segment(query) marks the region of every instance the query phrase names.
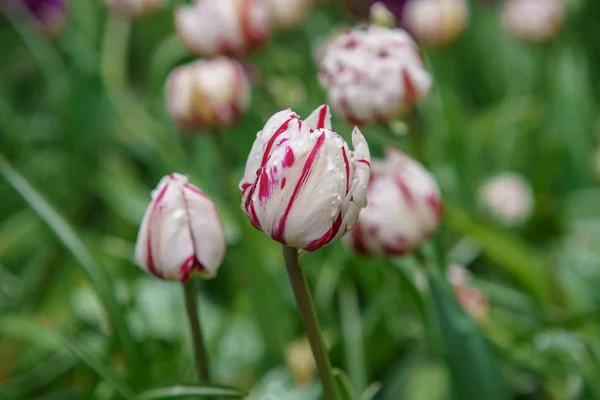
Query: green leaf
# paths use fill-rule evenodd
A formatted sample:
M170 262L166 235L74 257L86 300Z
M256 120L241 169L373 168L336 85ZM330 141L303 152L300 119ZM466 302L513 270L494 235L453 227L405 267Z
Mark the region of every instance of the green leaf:
M340 396L340 400L359 400L355 393L350 380L347 374L342 370L334 367L333 372L334 376L339 392Z
M115 296L113 286L106 272L96 261L72 228L40 193L14 168L0 155L0 173L13 187L52 230L60 240L65 248L70 251L87 276L104 306L117 334L122 342L123 349L130 363L132 370L141 373L143 369L139 349L132 337L120 305Z
M239 389L223 386L212 385L208 386L196 385L179 385L170 387L154 389L140 394L134 400L148 400L159 399L176 398L192 396L208 397L211 396L223 396L237 398L244 398L249 395L249 393Z
M447 283L436 269L430 268L428 273L430 288L445 352L446 361L452 376L452 380L455 398L462 400L505 400L509 398L508 393L488 344L478 328L470 317L461 309Z
M350 282L346 282L342 284L339 293L339 298L341 319L342 335L344 343L346 368L348 369L351 380L359 393L363 391L367 384L367 380L366 363L364 354L362 322L359 307L359 300L355 284Z
M381 389L381 385L379 382L375 382L370 385L367 388L362 394L360 397L360 400L373 400L378 393L379 393Z
M445 204L446 219L451 227L476 240L484 253L527 289L540 301L548 300L550 289L550 282L548 278L549 267L541 254L518 238L474 219L464 211L449 204Z
M49 327L30 317L16 316L2 316L0 319L0 336L11 338L15 340L26 341L45 350L52 351L60 351L66 349L76 357L89 366L92 370L125 399L132 399L134 395L132 391L116 377L109 367L86 350L75 340Z

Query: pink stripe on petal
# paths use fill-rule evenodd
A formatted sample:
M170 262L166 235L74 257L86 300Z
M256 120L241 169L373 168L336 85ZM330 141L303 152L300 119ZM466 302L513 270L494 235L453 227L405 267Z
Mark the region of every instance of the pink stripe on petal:
M400 190L402 195L410 207L411 206L415 204L415 199L411 191L407 185L403 178L400 174L395 174L394 179L394 181L396 185Z
M190 278L193 272L201 272L205 270L205 267L196 259L195 255L190 255L182 264L180 267L181 277L180 279L182 283L186 283Z
M297 197L300 190L306 182L310 174L312 167L319 152L325 140L325 134L323 133L318 139L310 153L304 165L299 179L297 182L284 213L281 218L279 224L273 232L272 236L274 240L285 243L284 238L285 227L291 208Z
M402 68L402 80L404 85L405 91L405 97L404 99L408 105L412 105L416 104L417 99L417 95L415 87L409 74L406 68Z
M317 126L318 129L323 129L325 126L325 119L328 111L328 107L327 105L323 105L320 110L319 112L319 116Z
M207 197L205 193L200 190L200 189L193 185L188 183L186 183L185 185L184 183L184 188L189 190L195 193L195 194L199 195L203 197Z
M299 117L294 114L287 119L277 130L273 135L267 144L264 152L262 161L261 166L265 165L267 161L274 143L278 136L279 136L287 130L290 122L295 119L299 119Z
M432 194L428 196L427 195L426 200L427 204L433 209L434 213L438 219L439 220L441 220L443 216L444 212L441 202L439 198L436 194Z
M147 263L148 271L157 277L163 278L162 274L156 267L153 256L152 251L152 227L154 218L159 210L160 203L164 197L165 194L168 188L169 184L167 183L161 190L158 195L152 207L152 212L150 218L148 222L147 239Z
M328 231L319 238L311 242L303 248L307 251L314 251L322 247L330 242L338 233L341 226L342 220L341 213L340 213Z
M363 163L369 166L370 167L371 167L371 163L368 160L364 159L360 159L356 161L362 163Z
M285 153L282 164L283 168L290 167L294 164L295 160L294 152L290 146L286 146L285 151Z
M350 168L347 156L346 151L344 146L342 146L342 150L343 158L345 164L346 182L346 190L345 194L347 195L349 191L350 170Z

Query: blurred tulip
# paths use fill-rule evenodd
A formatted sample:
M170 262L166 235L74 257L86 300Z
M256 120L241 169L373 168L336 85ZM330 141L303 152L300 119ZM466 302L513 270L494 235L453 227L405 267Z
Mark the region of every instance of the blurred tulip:
M289 109L278 112L268 120L262 131L258 133L247 162L244 178L240 183L242 194L242 207L254 227L264 232L278 242L309 251L314 251L342 236L355 221L361 208L365 206L366 189L370 173L370 158L367 142L358 128L354 128L352 140L355 150L350 151L346 142L332 130L330 113L327 104L316 109L305 121Z
M186 282L193 272L209 279L214 276L224 257L226 245L224 233L220 217L212 201L197 187L189 183L187 177L173 173L162 178L158 186L152 193L152 200L145 213L137 239L135 253L136 262L140 268L162 279L175 280Z
M411 0L406 4L403 17L408 29L418 42L431 47L438 47L446 45L453 42L462 34L466 27L468 20L468 6L465 0Z
M481 208L494 219L498 222L506 226L514 226L522 224L532 213L534 204L533 193L531 187L520 175L512 173L504 173L488 179L480 189L478 198Z
M276 30L289 30L294 28L300 24L304 20L313 4L313 0L265 0L269 8L269 14L272 28Z
M269 14L267 0L197 0L194 5L179 7L175 12L175 26L177 34L185 47L196 56L207 57L213 57L219 55L241 55L266 43L270 37Z
M457 264L453 264L448 267L447 272L447 277L454 290L454 294L458 302L465 311L476 321L483 321L489 314L489 305L487 297L483 291L470 283L472 279L470 272L462 266Z
M389 149L385 160L373 160L372 173L367 192L367 207L361 212L357 221L345 241L358 254L384 254L390 256L400 256L409 253L432 234L443 216L439 188L433 176L419 163L398 150Z
M321 85L326 91L333 109L353 124L362 125L379 122L387 122L408 111L412 110L419 101L430 92L432 81L430 75L424 67L422 57L417 46L405 31L398 29L390 29L377 26L371 26L365 29L353 29L339 36L328 48L320 65L319 76Z
M305 338L289 344L286 349L285 354L286 362L297 385L308 385L312 383L314 379L314 374L316 370L316 364L308 340Z
M165 4L165 0L104 0L110 10L114 13L124 18L131 18L149 14L163 8Z
M5 3L9 9L18 12L24 11L29 12L34 19L37 27L40 32L48 36L52 36L58 33L62 28L66 21L66 6L64 0L9 0Z
M233 124L247 109L250 102L250 85L242 65L236 61L225 57L220 57L212 60L198 61L177 67L170 73L166 85L166 98L168 110L179 128L185 131L201 128L220 128Z
M522 40L533 42L543 42L552 38L558 31L562 25L563 17L563 5L561 0L507 0L502 11L502 22L505 28L509 33Z

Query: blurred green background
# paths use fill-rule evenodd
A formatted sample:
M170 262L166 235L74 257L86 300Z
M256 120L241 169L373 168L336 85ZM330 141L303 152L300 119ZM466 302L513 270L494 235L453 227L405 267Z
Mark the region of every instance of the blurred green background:
M213 198L224 220L228 242L227 256L216 279L202 282L200 305L216 382L251 391L251 399L317 400L321 389L306 360L307 346L293 344L304 338L278 245L251 227L240 210L237 186L255 135L270 115L287 106L304 116L326 100L317 80L314 52L318 42L336 28L356 23L340 3L317 4L299 29L275 35L271 44L245 60L257 69L251 109L239 123L221 133L179 134L166 113L162 87L172 67L193 60L174 37L172 8L129 22L111 17L101 1L70 0L65 28L52 40L39 34L27 18L5 10L0 20L0 392L1 399L117 399L149 389L194 381L194 372L182 291L177 283L160 281L133 266L133 245L151 191L163 174L182 172ZM476 323L460 309L445 281L433 274L429 290L420 290L414 278L420 263L411 256L395 260L354 257L340 241L302 258L334 365L346 371L356 396L382 385L374 398L383 400L492 399L600 399L600 185L598 105L600 74L600 2L593 0L568 0L564 27L550 43L531 46L508 35L499 23L500 6L471 1L469 27L457 42L440 50L424 49L427 66L434 78L436 88L417 109L416 122L429 165L443 189L446 217L440 235L445 261L466 266L489 301L489 315ZM535 194L535 213L525 226L509 230L485 219L477 206L477 189L489 176L506 171L520 172L531 184ZM389 144L413 152L405 126L397 122L391 129L379 125L363 129L375 157ZM352 127L334 119L334 128L348 139ZM432 244L424 247L426 257L435 258ZM218 155L218 145L227 149L227 161ZM308 367L308 378L298 372Z

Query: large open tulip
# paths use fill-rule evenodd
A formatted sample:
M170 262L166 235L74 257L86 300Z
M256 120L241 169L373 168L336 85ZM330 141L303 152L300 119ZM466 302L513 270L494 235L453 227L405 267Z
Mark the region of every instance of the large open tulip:
M247 162L244 178L240 183L243 209L254 226L282 244L310 251L314 251L340 237L352 226L358 216L360 209L366 205L366 191L370 173L370 158L367 142L357 127L353 130L352 139L355 150L351 151L344 139L332 130L330 113L327 104L316 109L304 122L290 109L280 111L269 119L262 131L258 133Z
M391 256L399 256L407 254L431 235L439 223L442 215L440 192L434 177L419 163L400 151L390 149L385 160L373 160L372 175L367 194L368 205L361 213L351 232L346 237L346 241L355 252L363 254L385 254Z
M152 193L152 200L145 213L136 242L135 256L138 267L160 278L171 280L187 281L193 272L208 278L215 275L223 259L226 246L224 232L219 215L212 201L197 187L189 183L187 177L173 173L162 178L158 186Z
M400 29L392 29L374 26L364 29L354 29L340 35L328 47L320 65L319 74L320 83L327 93L329 101L335 111L340 114L348 121L357 125L388 122L413 109L418 102L429 93L432 86L431 76L425 68L421 54L416 44L406 32Z

